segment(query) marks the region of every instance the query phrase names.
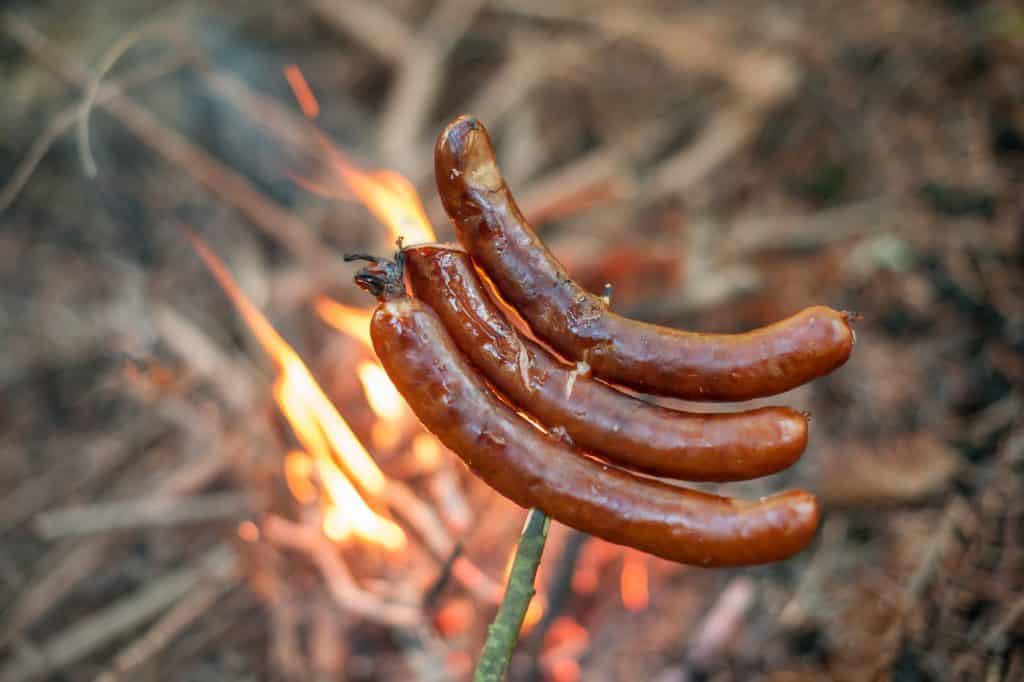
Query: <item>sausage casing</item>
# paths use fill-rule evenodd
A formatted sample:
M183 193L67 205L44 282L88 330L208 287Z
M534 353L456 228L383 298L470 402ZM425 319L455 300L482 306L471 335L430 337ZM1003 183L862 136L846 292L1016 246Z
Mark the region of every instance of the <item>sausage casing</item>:
M785 469L800 457L807 443L807 419L790 408L770 407L730 414L695 414L664 408L636 399L565 365L538 344L522 337L492 300L465 252L440 245L424 245L404 249L405 270L416 297L435 310L461 351L505 397L550 429L562 428L574 445L616 464L654 475L693 481L730 481L757 478Z
M394 383L423 424L464 460L470 469L501 494L525 507L537 507L558 521L614 543L627 545L676 562L708 566L759 564L787 558L806 546L814 534L819 518L817 499L806 491L792 491L750 502L692 491L618 470L580 455L559 440L537 430L491 393L479 372L462 356L436 314L426 305L405 295L380 303L371 321L371 335L377 355Z
M744 334L710 334L687 332L635 321L610 312L606 303L574 282L523 217L501 176L486 129L473 117L459 117L440 134L435 151L435 172L441 199L463 245L540 339L570 360L587 362L597 377L647 393L694 400L741 401L780 393L834 370L848 359L854 340L847 314L822 306L811 307L777 323Z

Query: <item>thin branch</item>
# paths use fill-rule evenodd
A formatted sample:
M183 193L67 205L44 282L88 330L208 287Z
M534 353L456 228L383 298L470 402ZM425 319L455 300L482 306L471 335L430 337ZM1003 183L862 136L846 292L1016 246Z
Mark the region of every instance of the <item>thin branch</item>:
M367 2L352 0L307 0L308 7L327 25L347 37L359 41L370 51L387 62L400 62L413 41L413 32L405 22L385 7L375 2Z
M100 104L135 136L171 163L185 169L199 184L244 215L255 225L302 260L322 272L337 272L336 262L325 254L320 241L308 226L284 207L264 195L245 177L210 155L179 132L167 127L148 110L122 94ZM82 88L87 87L92 77L89 71L33 26L13 15L0 17L0 24L7 35L36 60L68 84Z
M540 509L530 509L519 542L503 600L493 623L489 626L487 638L474 674L474 682L499 682L504 678L529 605L535 593L535 579L549 530L550 520Z
M149 581L143 587L80 619L54 635L41 645L41 658L14 656L0 672L0 681L24 680L43 676L71 665L164 612L202 582L210 579L231 580L237 565L235 551L226 545L218 545L190 564Z
M87 111L79 102L57 114L51 121L48 127L36 138L10 178L0 191L0 213L6 210L15 200L53 144L78 121L84 117ZM191 59L190 55L175 54L142 67L120 79L103 84L94 97L94 104L102 104L130 89L151 82L176 71Z
M162 527L240 519L251 513L252 507L246 494L221 492L202 495L142 498L110 501L104 501L49 510L37 516L35 522L36 531L45 539L51 540L59 537L145 528Z
M81 114L78 118L78 139L80 155L85 173L90 178L96 176L98 169L92 150L89 132L89 124L90 114L97 99L103 79L125 53L137 45L153 37L162 36L174 43L180 42L181 26L176 22L158 22L127 33L111 46L103 56L99 65L85 87L80 107Z

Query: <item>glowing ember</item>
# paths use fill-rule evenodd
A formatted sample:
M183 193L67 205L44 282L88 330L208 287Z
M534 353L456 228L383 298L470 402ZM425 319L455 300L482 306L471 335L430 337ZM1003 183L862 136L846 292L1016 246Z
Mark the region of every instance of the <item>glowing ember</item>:
M412 442L412 450L413 456L418 465L424 469L429 471L437 468L441 461L442 450L440 445L436 438L428 434L423 433L415 436Z
M599 577L598 572L592 567L587 566L578 568L572 578L572 588L575 593L582 595L594 594L599 584Z
M546 600L542 595L536 594L531 600L524 618L521 630L524 634L534 627L541 619L544 613Z
M188 233L194 247L224 289L277 367L278 377L274 387L274 397L304 449L312 458L331 505L325 509L325 532L334 539L341 539L353 532L369 542L391 549L403 548L406 538L402 529L370 508L348 478L346 472L364 492L378 499L383 493L388 482L376 464L323 392L297 354L278 334L258 309L246 298L220 261L201 240Z
M475 615L475 609L473 603L468 599L455 598L440 609L435 617L435 623L442 634L448 637L465 633L473 623Z
M586 649L589 645L589 632L573 618L566 616L561 616L552 623L545 639L546 652L543 657L542 664L547 671L551 679L560 682L574 682L580 678L580 667L577 659Z
M284 75L296 98L304 115L311 119L317 117L320 111L318 103L308 83L297 65L292 64L285 67L283 70Z
M553 662L549 669L551 679L555 682L575 682L581 678L581 671L579 663L575 660L570 658L560 658Z
M260 536L260 532L258 526L251 521L245 521L240 523L237 530L239 537L246 542L256 542Z
M570 647L581 650L589 644L589 633L578 621L568 616L561 616L554 620L547 634L545 645L550 648L565 648Z
M299 502L303 504L309 504L317 500L318 495L317 490L313 482L314 467L312 459L304 450L292 450L286 456L284 462L285 481L292 496Z
M624 552L621 575L621 597L623 605L630 611L638 611L646 609L649 603L648 584L648 566L646 557L638 551L629 549Z
M372 311L342 304L325 297L319 297L315 303L315 310L323 320L340 331L360 341L368 350L373 351L369 330Z

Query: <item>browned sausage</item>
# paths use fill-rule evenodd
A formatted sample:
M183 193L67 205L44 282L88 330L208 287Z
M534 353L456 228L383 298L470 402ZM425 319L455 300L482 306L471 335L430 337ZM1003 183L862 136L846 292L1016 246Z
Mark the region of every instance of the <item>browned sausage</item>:
M376 352L390 377L423 424L466 462L472 471L500 493L524 507L537 507L558 521L614 543L630 546L677 562L709 566L756 564L785 559L805 547L813 536L819 517L817 498L805 491L791 491L756 501L742 501L688 490L621 471L587 458L529 424L489 390L482 376L461 354L436 314L422 302L396 293L395 286L364 270L356 280L382 299L371 320L371 335Z
M463 245L541 340L570 360L587 362L597 377L644 392L687 399L738 401L780 393L831 371L846 362L855 340L846 314L821 306L810 307L783 321L743 334L706 334L681 331L631 320L610 312L604 301L576 284L548 250L520 212L501 176L486 129L474 118L460 117L441 133L435 151L435 171L441 199Z
M694 414L655 406L630 396L578 372L554 358L546 349L519 335L488 295L466 252L441 245L424 245L404 249L405 268L415 296L435 311L462 352L505 397L551 429L562 428L573 444L612 462L650 474L692 481L725 481L758 478L786 468L799 458L807 442L807 420L801 413L779 406L729 414Z

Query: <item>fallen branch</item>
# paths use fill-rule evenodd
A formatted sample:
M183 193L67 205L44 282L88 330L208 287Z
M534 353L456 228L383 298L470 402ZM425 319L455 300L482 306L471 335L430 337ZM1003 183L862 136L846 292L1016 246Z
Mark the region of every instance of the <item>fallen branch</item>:
M96 682L114 682L131 674L166 648L181 632L204 614L238 583L234 580L223 580L211 583L199 583L169 611L149 628L146 633L131 643L115 655L111 668L97 677Z
M10 178L0 191L0 213L4 212L14 202L54 143L74 125L86 115L87 111L78 103L59 112L51 121L48 127L36 138ZM173 55L169 58L159 60L150 65L146 65L118 80L109 82L98 89L94 97L94 104L104 104L111 99L129 90L151 82L174 72L189 60L189 55Z
M74 623L45 641L38 649L38 656L17 656L0 671L0 681L20 682L62 669L80 660L157 615L176 602L202 581L212 577L224 579L235 570L236 556L233 550L225 545L218 545L190 565L168 573L147 583L146 587L136 591Z
M249 180L207 153L179 133L165 126L150 112L126 96L120 94L101 103L102 107L117 119L134 135L170 162L182 168L217 197L234 207L265 233L319 272L344 272L325 252L312 230L290 212L258 191ZM87 87L92 77L86 69L33 27L19 18L7 14L3 20L3 31L34 58L67 83L83 88Z
M377 56L389 62L398 62L403 58L413 40L413 34L404 22L379 3L365 0L306 0L309 8L329 26L348 37L359 41Z
M248 496L240 493L212 493L205 495L178 497L131 499L72 506L48 511L36 516L35 523L36 531L45 539L140 528L164 527L221 520L239 520L251 514L252 508Z
M458 42L469 28L484 3L480 0L442 0L424 22L423 26L403 55L378 130L378 146L387 165L394 167L415 178L420 175L414 165L430 157L426 154L411 155L410 150L423 149L420 140L443 82L445 61Z
M102 536L83 540L69 540L60 543L35 564L41 569L33 583L21 589L17 601L7 609L3 628L0 632L0 645L9 642L48 613L110 557L111 551L117 547L116 536ZM180 496L202 488L226 470L232 454L227 448L216 452L197 456L176 468L174 472L156 484L154 496ZM115 488L115 493L138 489L140 482L136 477L125 477ZM159 456L160 450L150 450Z

